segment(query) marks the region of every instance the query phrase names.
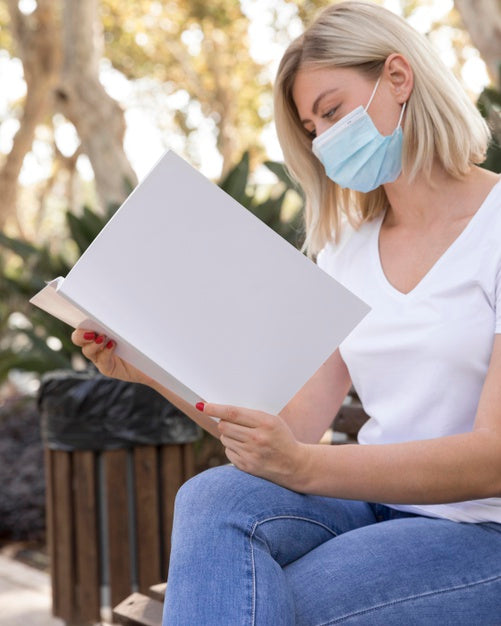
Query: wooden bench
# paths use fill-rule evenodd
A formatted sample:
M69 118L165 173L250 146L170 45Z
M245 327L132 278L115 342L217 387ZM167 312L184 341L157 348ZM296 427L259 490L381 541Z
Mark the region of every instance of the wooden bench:
M166 583L160 583L149 587L146 593L134 593L128 596L113 609L113 622L126 626L161 626L164 594L165 596ZM346 400L333 421L332 430L338 433L344 433L347 437L346 442L355 442L358 431L368 418L361 405L353 389L348 395Z
M111 619L111 609L135 591L147 592L151 585L167 578L174 497L181 485L195 473L193 453L193 444L173 444L158 446L144 446L103 452L85 451L68 452L45 449L47 532L47 540L51 569L53 614L69 624L93 623Z
M166 587L166 582L161 584L153 585L148 589L147 595L139 593L133 593L117 606L113 610L113 622L129 626L160 626L162 619L163 604Z

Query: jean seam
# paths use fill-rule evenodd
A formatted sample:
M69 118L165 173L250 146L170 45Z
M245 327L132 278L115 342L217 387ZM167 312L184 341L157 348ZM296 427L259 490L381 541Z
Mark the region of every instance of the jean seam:
M289 515L277 515L254 522L250 531L249 540L251 556L252 578L252 598L251 621L251 626L255 626L256 596L256 579L255 564L253 542L254 535L257 527L264 523L280 519L292 519L304 521L318 525L325 529L335 537L337 533L323 523L316 520L301 516Z
M317 625L318 626L329 626L336 623L339 623L347 619L377 611L380 609L418 599L447 593L459 590L477 586L482 584L494 582L501 579L501 575L500 575L470 583L443 589L432 591L387 602L362 610L351 613Z

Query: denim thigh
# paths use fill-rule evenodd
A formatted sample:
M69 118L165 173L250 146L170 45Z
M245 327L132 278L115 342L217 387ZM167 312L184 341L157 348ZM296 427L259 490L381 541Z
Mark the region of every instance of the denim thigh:
M384 626L422 625L487 626L501 625L501 524L465 524L404 513L379 504L300 494L241 471L232 466L222 466L197 475L182 487L177 497L163 626L245 626L322 626L339 623Z
M340 623L373 626L432 626L436 624L455 626L501 626L501 525L493 523L480 524L462 523L413 515L413 517L392 519L351 531L322 544L284 569L295 603L295 625L300 626L323 626Z

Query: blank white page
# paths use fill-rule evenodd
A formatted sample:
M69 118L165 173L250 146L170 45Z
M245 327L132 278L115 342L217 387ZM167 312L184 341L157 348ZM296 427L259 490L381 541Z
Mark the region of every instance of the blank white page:
M204 400L278 412L321 365L369 310L368 306L338 283L251 213L173 152L168 151L129 197L82 256L60 286L59 291L113 332L112 337L122 338Z

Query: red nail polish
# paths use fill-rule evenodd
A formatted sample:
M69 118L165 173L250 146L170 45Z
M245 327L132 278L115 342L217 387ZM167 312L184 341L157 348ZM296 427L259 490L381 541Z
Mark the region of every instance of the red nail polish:
M104 339L105 338L101 335L99 336L95 339L95 343L99 344L103 343Z
M108 341L105 347L108 349L111 349L113 347L114 343L111 339L110 341Z
M93 340L95 337L95 333L93 332L85 332L83 336L85 340Z
M204 411L205 404L203 402L199 402L195 405L198 410L202 412Z

